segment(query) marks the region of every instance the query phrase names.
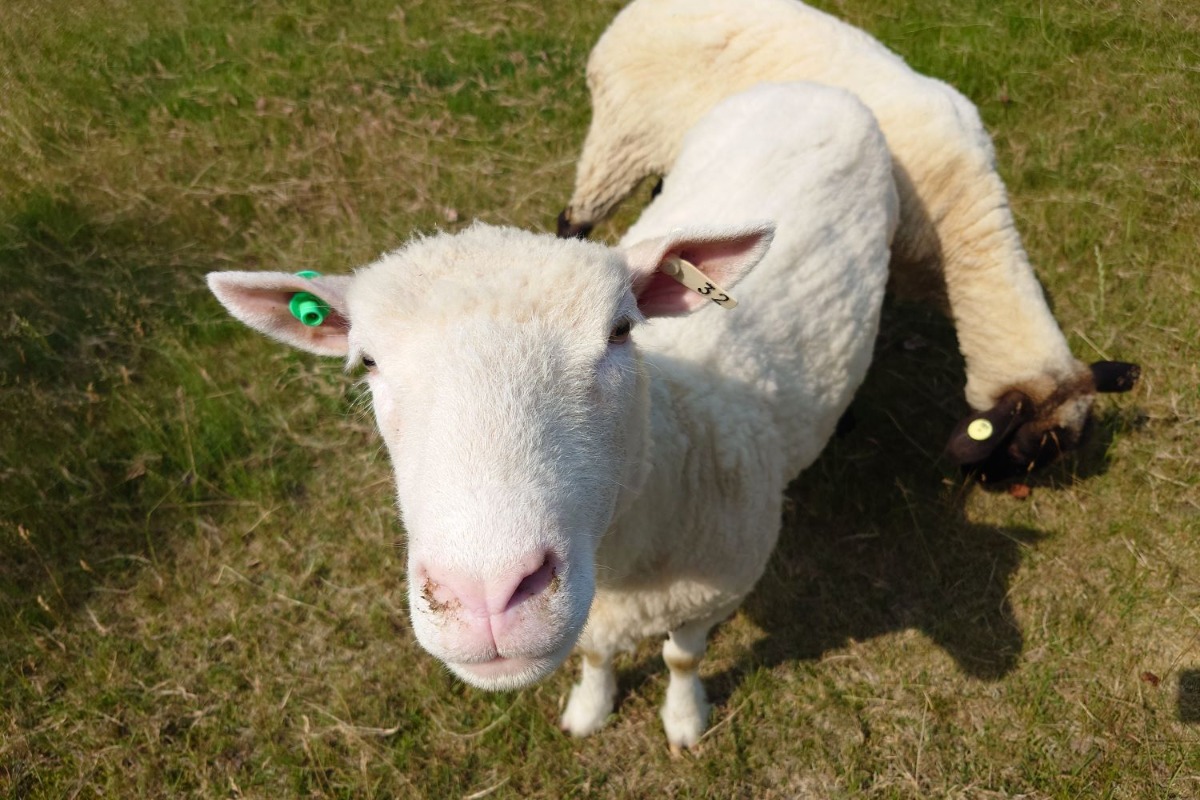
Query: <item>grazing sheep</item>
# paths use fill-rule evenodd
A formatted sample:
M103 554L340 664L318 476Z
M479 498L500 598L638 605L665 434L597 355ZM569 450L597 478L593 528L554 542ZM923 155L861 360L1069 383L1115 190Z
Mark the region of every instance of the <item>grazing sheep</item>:
M303 278L282 273L213 272L208 284L235 317L283 342L365 365L376 417L394 466L398 501L408 536L408 592L414 630L421 644L467 682L490 690L523 686L553 671L578 643L583 672L561 719L564 729L583 736L603 726L615 703L614 654L649 636L668 634L662 653L671 673L662 716L671 747L694 746L707 724L708 706L696 672L710 628L735 610L760 577L778 534L785 485L817 457L868 369L898 210L887 148L869 112L849 94L826 87L799 84L761 87L726 101L691 131L664 190L617 248L477 224L461 233L418 239L352 276ZM289 314L287 302L304 291L330 306L323 324L308 329ZM669 276L694 263L711 283L696 293ZM732 311L707 303L735 289L740 305Z
M917 73L867 33L794 0L636 0L619 13L594 48L586 68L594 115L578 165L575 192L559 219L559 236L584 236L648 175L667 175L675 166L685 131L721 99L764 81L812 81L854 92L873 112L891 148L900 200L900 223L893 246L893 284L908 295L934 293L949 306L966 366L966 400L971 407L997 416L1002 398L1016 391L1024 398L1023 413L1002 439L993 436L980 446L963 447L957 432L947 450L954 461L966 456L988 460L983 476L997 478L1030 468L1077 444L1098 390L1091 369L1075 359L1047 305L1014 226L1003 183L995 171L993 146L972 103L949 85ZM1100 363L1104 374L1123 370L1121 384L1128 387L1137 379L1136 366Z

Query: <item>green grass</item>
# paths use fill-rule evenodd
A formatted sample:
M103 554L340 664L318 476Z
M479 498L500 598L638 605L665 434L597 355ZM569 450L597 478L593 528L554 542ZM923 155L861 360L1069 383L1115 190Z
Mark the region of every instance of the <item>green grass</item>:
M1096 435L1081 453L1041 477L1027 501L966 486L936 456L962 405L953 330L928 310L889 305L876 363L858 405L859 424L792 487L779 551L743 611L717 631L703 672L717 710L700 754L671 760L656 716L665 681L653 642L619 663L620 713L600 735L572 742L555 729L572 670L519 693L489 695L463 687L417 647L408 625L390 473L361 390L333 364L286 351L230 322L203 289L203 273L220 268L349 269L413 234L478 218L547 230L567 197L588 116L582 64L618 3L240 2L92 0L52 9L37 0L13 0L0 7L0 678L0 790L12 797L873 797L1188 798L1200 796L1200 367L1200 256L1200 14L1181 3L840 0L822 5L873 32L921 70L956 84L977 103L990 129L1026 245L1078 355L1140 360L1146 376L1134 395L1100 402ZM634 217L632 206L601 232L612 237Z

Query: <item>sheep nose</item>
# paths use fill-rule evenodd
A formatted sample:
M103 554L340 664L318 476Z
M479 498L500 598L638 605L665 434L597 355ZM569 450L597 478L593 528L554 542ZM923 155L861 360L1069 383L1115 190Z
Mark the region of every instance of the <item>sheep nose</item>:
M420 594L435 614L458 612L459 616L490 619L493 633L498 634L506 621L521 604L546 592L556 578L558 561L549 551L538 551L520 559L514 564L482 577L475 573L459 571L439 565L430 564L418 569L418 575L423 581Z
M578 238L579 239L586 239L594 226L586 223L575 223L571 222L568 212L565 208L559 215L557 219L557 237L564 239Z

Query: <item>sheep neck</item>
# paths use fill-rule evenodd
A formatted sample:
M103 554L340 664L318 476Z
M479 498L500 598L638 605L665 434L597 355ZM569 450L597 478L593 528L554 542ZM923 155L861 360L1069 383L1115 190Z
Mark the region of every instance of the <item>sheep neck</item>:
M693 527L688 520L695 514L695 492L704 482L703 475L720 469L723 422L721 409L737 400L740 385L716 380L702 365L649 352L643 356L639 371L645 385L632 409L626 477L610 524L597 552L597 583L602 587L627 586L639 576L660 573L669 566L665 562L676 557L678 534Z

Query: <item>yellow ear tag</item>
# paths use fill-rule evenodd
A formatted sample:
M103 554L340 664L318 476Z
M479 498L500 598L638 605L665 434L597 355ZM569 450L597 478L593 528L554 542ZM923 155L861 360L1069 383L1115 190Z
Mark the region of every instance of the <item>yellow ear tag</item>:
M969 424L966 431L969 437L976 441L984 441L992 436L994 429L992 423L985 419L977 419Z
M707 276L691 263L678 257L672 257L662 265L661 272L673 278L687 288L696 292L724 308L729 309L736 307L737 301L721 288L712 282Z

